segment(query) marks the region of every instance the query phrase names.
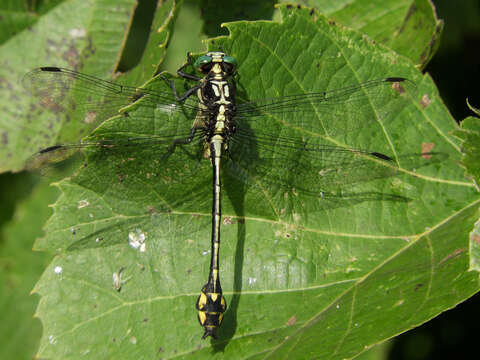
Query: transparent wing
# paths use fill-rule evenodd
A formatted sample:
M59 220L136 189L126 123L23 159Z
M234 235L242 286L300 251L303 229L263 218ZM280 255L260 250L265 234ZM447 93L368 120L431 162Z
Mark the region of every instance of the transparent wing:
M108 118L119 114L119 109L142 99L142 106L146 107L163 109L169 113L190 110L197 110L197 104L193 101L179 103L171 91L162 91L153 89L132 87L101 79L72 70L55 67L42 67L32 70L23 77L23 86L33 96L39 99L42 106L53 112L59 112L74 111L80 118L90 123L94 121L98 123Z
M396 174L398 166L394 159L385 154L372 151L347 148L330 145L311 139L302 141L300 137L275 137L255 132L245 131L240 128L232 139L229 151L232 160L238 165L246 179L261 179L281 184L287 189L294 189L318 195L335 190L346 185Z
M330 91L287 96L244 103L237 106L237 130L231 141L229 152L234 165L236 175L250 180L261 178L265 181L280 184L285 188L296 189L323 195L341 185L356 183L370 179L394 175L398 170L398 163L387 155L372 151L352 149L329 145L315 135L331 134L339 129L344 131L353 125L362 126L372 118L381 121L392 111L392 104L399 105L414 91L415 85L407 79L390 77ZM36 169L67 159L80 149L100 149L101 154L127 157L142 148L150 148L153 153L168 155L179 144L204 138L205 134L201 128L193 137L191 131L193 118L201 122L210 115L198 109L197 100L192 97L180 103L171 92L125 86L66 69L47 67L34 70L25 76L24 84L33 94L41 99L44 106L55 111L65 111L69 107L85 116L101 120L117 114L120 108L135 103L140 110L136 112L133 120L128 116L117 120L113 132L107 129L82 143L57 145L41 150L30 159L27 168ZM154 110L164 115L159 124L155 119ZM174 117L189 112L190 121ZM289 128L288 136L281 136L284 127ZM314 116L320 121L313 121L305 115ZM312 135L305 137L305 131ZM422 159L418 154L415 159Z
M333 145L332 136L345 135L344 144L355 143L348 140L355 139L358 127L367 133L371 131L381 131L386 122L393 120L405 104L412 100L416 90L415 84L408 79L397 77L388 77L328 91L294 95L249 102L237 105L237 130L231 141L229 152L231 162L228 167L230 172L247 183L275 185L280 191L295 192L326 198L359 199L386 198L380 193L372 192L364 193L359 197L345 189L353 189L354 185L380 178L395 176L402 169L418 168L436 160L440 156L430 156L430 161L426 160L425 154L412 154L395 157L369 149L352 148L347 145ZM345 194L336 196L341 192Z
M197 108L198 101L189 98L182 102L177 101L172 91L162 91L154 89L131 87L100 79L71 70L54 67L41 67L24 75L23 85L32 95L38 99L43 107L53 112L66 113L70 111L88 123L101 121L120 114L121 108L134 103L139 110L133 110L134 116L130 116L131 109L123 112L123 117L118 119L114 129L105 129L94 137L78 143L61 144L42 149L29 159L26 166L27 170L38 170L44 174L49 174L58 164L71 157L81 149L101 149L101 153L117 155L121 153L127 156L127 151L134 152L137 147L161 148L166 153L173 144L184 141L188 138L192 141L202 136L201 131L191 136L192 120L196 117L198 122L207 115Z
M284 126L299 127L314 131L319 134L330 136L347 132L372 123L388 119L389 115L399 109L415 95L416 87L414 83L406 78L396 77L390 77L368 81L363 83L328 91L316 92L257 100L237 105L237 117L252 123L268 118L276 121Z
M134 137L118 137L110 139L106 138L97 141L93 140L89 140L79 143L64 144L51 146L41 150L31 156L27 162L25 168L30 171L37 171L44 175L50 175L52 170L62 166L64 162L70 159L81 150L94 151L102 152L102 156L106 161L109 156L123 157L125 159L134 157L140 150L145 151L144 148L151 148L151 155L161 159L163 156L167 156L174 151L177 144L184 143L191 133L166 135L159 136L149 135ZM202 139L204 135L199 132L189 142L195 143ZM84 159L81 156L78 160Z
M302 131L292 132L285 136L244 128L240 125L230 142L228 152L230 160L226 170L235 177L250 185L266 186L271 192L276 190L282 193L299 193L324 199L318 205L323 209L349 205L360 201L377 200L406 201L405 197L379 192L374 188L366 192L365 187L359 193L356 186L370 181L394 176L403 170L413 170L443 160L446 154L432 152L428 153L404 154L395 157L371 150L330 145L323 137L305 137Z

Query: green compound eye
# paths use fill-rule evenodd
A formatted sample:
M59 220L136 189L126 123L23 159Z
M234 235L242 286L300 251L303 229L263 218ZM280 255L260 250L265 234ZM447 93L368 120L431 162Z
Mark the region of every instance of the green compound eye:
M194 64L194 67L198 69L204 65L212 62L212 57L207 55L203 55L198 58L197 59Z
M224 62L231 65L234 69L237 67L237 62L235 58L230 56L224 56L223 59Z

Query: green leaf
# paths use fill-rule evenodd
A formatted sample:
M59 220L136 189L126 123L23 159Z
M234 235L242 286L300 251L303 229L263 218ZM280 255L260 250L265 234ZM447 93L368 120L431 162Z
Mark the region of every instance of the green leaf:
M2 44L18 33L34 23L40 15L44 14L64 0L30 2L26 2L14 0L4 0L0 5L0 19L2 20L0 23L0 44Z
M187 52L191 52L204 51L206 48L204 41L207 37L202 32L202 28L203 24L201 15L204 14L204 9L199 3L186 1L182 6L175 24L173 35L169 44L168 51L160 69L161 71L165 70L174 73L184 63Z
M389 354L393 344L393 341L385 341L387 342L382 342L382 343L367 349L363 353L356 357L356 359L361 360L383 360L388 359Z
M480 184L480 170L479 166L480 156L480 119L476 117L468 117L461 122L461 128L454 131L455 136L462 140L462 165L464 166L467 178L471 178L477 185Z
M38 303L38 297L29 294L34 285L38 280L42 271L51 260L51 256L40 253L32 253L31 249L34 239L42 234L41 227L51 214L51 210L44 204L53 202L57 195L57 190L45 184L36 188L31 197L19 204L16 209L14 218L2 230L2 243L0 258L0 300L2 312L2 320L0 330L1 337L0 355L1 359L32 359L39 345L42 327L38 318L34 318L35 309Z
M480 171L479 167L480 159L480 150L479 146L480 142L480 122L478 117L468 117L461 122L461 129L455 130L453 134L462 140L462 158L461 163L465 171L465 177L471 179L474 183L478 191L480 191L478 185L480 182ZM474 227L470 235L469 251L470 255L470 269L474 271L480 271L480 232L479 230L480 222L476 222ZM472 111L476 113L479 110L468 104Z
M305 114L302 127L295 130L288 118L272 114L262 123L264 132L289 136L298 132L309 138L323 137L332 145L365 149L393 155L402 169L396 177L374 177L348 188L361 192L329 208L325 208L333 199L309 196L305 191L283 191L267 178L252 186L224 173L221 267L222 286L229 306L217 341L201 341L202 330L196 322L194 305L208 274L211 224L211 167L209 161L194 156L203 146L178 148L170 157L160 157L162 148L134 149L129 157L103 158L102 152L88 152L86 165L75 177L57 183L62 194L46 227L47 236L36 247L55 250L58 254L34 289L42 298L37 312L45 328L38 357L65 358L112 358L119 359L169 357L217 357L326 358L352 358L371 346L424 322L478 292L478 273L469 271L468 235L479 215L480 197L472 183L465 179L458 163L461 156L458 140L448 134L457 127L443 104L430 77L421 74L409 60L351 30L332 24L314 11L281 6L282 22L237 22L226 25L231 35L211 40L208 47L223 50L238 59L238 101L242 101L340 88L387 76L406 77L416 83L417 92L395 87L399 101L385 101L381 94L369 94L371 105L335 118L338 127L349 131L327 136L318 128L329 114ZM150 118L152 109L140 107L142 99L130 109L130 117L119 116L104 122L90 138L159 135L162 131L188 129L193 119L189 113L162 118L168 109L160 108ZM158 77L145 85L168 92L168 86ZM407 159L427 151L438 152L432 156L417 156L412 163ZM269 170L273 178L286 170L273 167ZM304 184L314 184L318 174L310 174ZM363 198L357 195L375 193L386 197Z
M152 23L150 35L141 60L138 66L128 73L119 78L119 80L128 83L132 83L141 84L148 80L158 72L160 65L165 57L168 44L172 33L172 29L179 9L183 1L178 1L170 0L163 2L158 2L154 18Z
M438 47L441 33L443 28L443 21L438 19L435 12L434 4L427 0L390 0L386 1L356 0L331 1L319 0L312 0L307 3L337 22L353 29L359 30L378 42L388 46L397 52L409 58L421 68L425 67L434 55Z
M222 23L230 22L240 20L250 20L271 19L274 11L274 6L277 1L271 0L258 1L252 0L233 0L229 1L229 6L218 6L218 2L213 0L202 0L200 3L204 20L204 33L210 37L227 34L227 30L222 27Z
M62 3L40 16L32 27L15 34L6 42L1 45L2 58L0 69L0 94L2 114L0 121L1 142L0 155L0 171L21 169L27 158L36 150L64 141L70 141L88 133L92 129L92 125L83 119L67 119L49 112L43 107L32 101L21 84L22 76L30 70L36 67L53 65L70 68L81 68L87 72L104 78L110 77L115 69L115 63L122 49L126 29L135 7L135 1L131 0L114 1L110 0L75 0Z

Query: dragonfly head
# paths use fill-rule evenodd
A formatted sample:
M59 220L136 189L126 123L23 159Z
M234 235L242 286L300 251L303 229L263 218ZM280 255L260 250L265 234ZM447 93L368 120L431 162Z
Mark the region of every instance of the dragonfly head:
M226 76L231 76L235 71L237 67L237 63L234 57L229 56L222 52L209 52L205 55L198 57L194 64L195 68L201 73L205 75L211 72L218 73L222 73Z

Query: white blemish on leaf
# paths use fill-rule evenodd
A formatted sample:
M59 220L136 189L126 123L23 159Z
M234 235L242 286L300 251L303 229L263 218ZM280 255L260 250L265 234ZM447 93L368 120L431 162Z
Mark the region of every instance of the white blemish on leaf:
M86 124L90 124L94 123L97 116L97 113L93 111L88 111L85 115L84 120L83 120Z
M78 201L77 209L80 209L85 207L89 205L89 203L87 199L83 199L83 200Z
M146 234L139 229L136 229L135 232L130 232L128 236L129 241L129 245L135 249L139 249L140 252L145 252L146 248L145 239L146 241Z
M227 217L224 217L222 224L225 225L230 225L234 223L234 221L232 217L225 216Z
M420 103L423 108L425 108L429 105L431 104L431 100L427 94L424 94L421 99Z
M114 272L112 275L113 285L114 289L120 292L122 287L131 277L125 278L127 279L122 279L122 273L125 269L125 267L121 267L118 272Z
M84 38L86 35L86 30L82 28L74 28L70 30L69 33L70 36L75 39L80 38Z

